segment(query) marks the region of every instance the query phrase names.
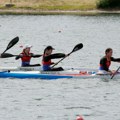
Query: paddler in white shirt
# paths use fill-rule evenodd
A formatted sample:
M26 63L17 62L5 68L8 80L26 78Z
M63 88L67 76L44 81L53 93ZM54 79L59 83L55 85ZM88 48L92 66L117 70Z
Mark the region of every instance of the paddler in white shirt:
M22 67L33 66L40 66L40 64L36 64L32 65L30 63L32 57L37 58L35 57L40 57L43 55L34 55L34 54L30 52L32 46L27 44L27 46L26 44L23 50L21 54L20 52L20 55L19 55L14 59L19 60L17 59L21 58L21 63L22 61L21 65Z

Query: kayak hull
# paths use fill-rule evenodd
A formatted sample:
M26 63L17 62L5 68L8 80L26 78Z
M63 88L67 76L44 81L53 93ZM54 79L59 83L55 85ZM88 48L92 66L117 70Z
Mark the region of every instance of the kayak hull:
M72 78L72 76L67 76L63 75L62 77L62 75L48 74L33 73L23 72L25 73L17 72L0 72L0 78L13 78L26 79L50 79L48 80L53 79L67 78Z
M87 78L101 78L110 79L111 77L111 75L105 75L107 74L99 75L98 75L96 71L91 71L75 70L67 70L63 71L9 71L11 72L7 71L0 72L0 78L12 78L27 79L46 79L50 80L53 79L57 80L55 79L68 78L76 78L80 79ZM114 78L120 78L120 73L117 73Z

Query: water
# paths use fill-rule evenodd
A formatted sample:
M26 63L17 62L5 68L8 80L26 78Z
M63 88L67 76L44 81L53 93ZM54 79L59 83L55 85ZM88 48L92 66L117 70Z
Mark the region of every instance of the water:
M120 92L120 83L119 79L106 81L99 79L62 79L50 81L44 80L27 79L23 80L17 79L0 79L0 120L52 120L76 120L77 115L81 114L85 120L120 120L120 115L119 117L120 109ZM55 48L55 52L62 52L67 53L71 52L75 45L79 43L83 43L84 47L80 50L74 53L63 61L59 66L67 66L85 68L93 68L97 69L99 64L99 59L104 56L104 52L107 47L112 47L114 51L113 56L116 57L120 57L119 54L120 49L119 45L120 37L119 31L120 33L120 16L111 15L105 16L61 16L63 15L49 16L8 16L2 15L0 18L0 39L1 45L0 50L1 52L5 50L10 40L19 35L20 40L17 44L7 52L13 54L18 54L23 50L19 46L23 45L27 43L33 45L32 52L38 54L42 54L44 49L47 45L51 45ZM20 66L20 60L16 60L13 58L7 58L5 59L1 59L0 62L1 66ZM31 63L40 63L42 58L36 58L32 59ZM112 63L111 69L117 69L120 63Z

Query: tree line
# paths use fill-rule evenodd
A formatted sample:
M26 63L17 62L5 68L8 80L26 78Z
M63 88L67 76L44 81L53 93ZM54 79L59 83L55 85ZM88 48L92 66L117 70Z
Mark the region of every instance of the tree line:
M113 8L111 9L120 9L120 0L99 0L97 4L97 8L109 9Z

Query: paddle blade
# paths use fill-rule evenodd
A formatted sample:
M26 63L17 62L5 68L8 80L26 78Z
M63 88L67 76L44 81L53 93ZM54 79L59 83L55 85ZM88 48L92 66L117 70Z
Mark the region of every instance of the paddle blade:
M7 53L3 53L2 55L1 53L1 58L3 58L14 57L14 55Z
M84 44L80 43L76 45L72 51L73 52L75 52L81 49L82 47L83 49L83 45Z
M54 64L51 68L52 68L62 61L63 60L68 56L74 52L75 52L81 49L82 47L83 49L83 45L84 44L80 43L78 44L73 48L72 52L71 52L66 56L61 59L61 60Z
M16 37L10 41L6 49L3 53L4 53L9 49L15 45L19 40L19 37Z

